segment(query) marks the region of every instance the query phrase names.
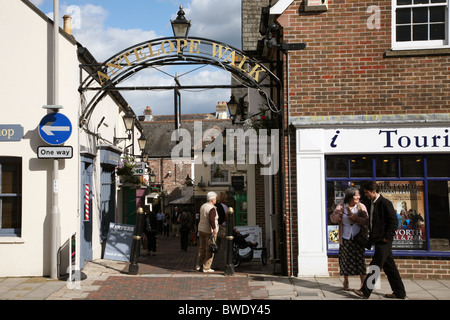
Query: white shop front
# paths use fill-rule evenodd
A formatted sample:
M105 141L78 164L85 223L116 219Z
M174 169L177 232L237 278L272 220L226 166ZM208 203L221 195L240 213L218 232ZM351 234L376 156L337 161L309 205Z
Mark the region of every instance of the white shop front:
M317 126L297 126L296 136L297 140L296 153L297 168L298 234L299 251L298 262L299 276L328 276L328 257L339 253L339 245L336 238L337 227L328 219L337 204L343 201L343 191L350 186L360 188L365 181L374 181L378 183L382 194L393 202L399 222L393 245L394 256L437 257L450 257L450 221L450 125L443 122L427 123L423 121L409 121L409 117L401 123L387 123L368 121L364 127L356 123L339 125ZM361 201L366 201L361 191ZM367 255L373 253L368 249Z

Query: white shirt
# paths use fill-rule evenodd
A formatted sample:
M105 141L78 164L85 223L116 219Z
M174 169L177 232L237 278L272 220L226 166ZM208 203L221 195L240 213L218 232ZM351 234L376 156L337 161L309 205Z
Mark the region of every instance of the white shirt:
M350 209L346 206L345 205L344 213L342 217L342 224L343 228L342 233L342 238L349 240L349 239L353 239L353 237L359 233L361 229L360 226L355 223L348 217L348 213L347 210ZM357 214L358 212L357 205L355 205L351 210L353 214Z

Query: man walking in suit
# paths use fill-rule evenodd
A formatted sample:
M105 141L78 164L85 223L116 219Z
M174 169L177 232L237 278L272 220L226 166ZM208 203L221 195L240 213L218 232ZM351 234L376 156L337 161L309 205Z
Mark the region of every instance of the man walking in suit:
M377 266L378 271L384 270L393 293L384 295L388 298L392 298L405 299L406 295L405 288L392 255L392 243L398 223L395 209L390 201L379 194L379 187L374 181L364 183L363 187L364 193L371 201L369 217L370 242L375 245L375 251L370 266ZM370 297L373 289L373 284L367 282L373 280L376 270L371 271L367 275L363 285L360 290L353 290L357 295L366 299Z

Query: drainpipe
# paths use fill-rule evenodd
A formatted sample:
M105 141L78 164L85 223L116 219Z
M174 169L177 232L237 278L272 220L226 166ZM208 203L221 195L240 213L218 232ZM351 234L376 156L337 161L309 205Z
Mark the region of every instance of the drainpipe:
M51 228L50 272L50 276L53 280L58 278L58 261L57 257L60 244L60 213L58 205L58 182L59 160L54 159L53 162L52 196L51 223ZM59 105L59 0L54 0L54 17L53 40L53 105Z
M287 126L288 150L288 184L289 206L289 225L290 233L289 231L290 243L290 276L293 276L293 266L294 262L293 253L293 238L292 233L293 229L292 222L292 217L291 182L291 149L290 128L290 124L288 120ZM287 96L286 107L287 119L289 120L289 104L290 100L289 93L289 55L288 51L285 52L286 58L286 92Z

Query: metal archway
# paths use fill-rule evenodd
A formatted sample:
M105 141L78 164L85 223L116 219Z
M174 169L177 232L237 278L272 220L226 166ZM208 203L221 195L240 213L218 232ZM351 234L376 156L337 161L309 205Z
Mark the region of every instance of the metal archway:
M80 128L86 123L98 103L111 91L150 90L172 89L227 88L246 87L256 89L269 100L270 99L262 89L266 87L276 87L280 89L282 84L281 80L259 61L247 56L240 50L226 44L203 38L179 38L169 37L146 41L130 47L114 55L101 64L94 66L81 64L80 67L88 72L88 76L84 80L80 79L79 93L90 91L97 91L93 98L88 102L79 119ZM117 86L122 82L128 79L141 70L152 67L184 64L211 65L226 70L239 78L240 85L224 85L180 86L177 82L177 86L157 86L123 87ZM268 77L270 84L265 81Z

